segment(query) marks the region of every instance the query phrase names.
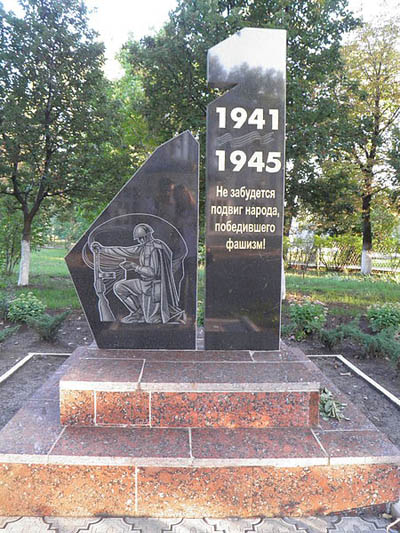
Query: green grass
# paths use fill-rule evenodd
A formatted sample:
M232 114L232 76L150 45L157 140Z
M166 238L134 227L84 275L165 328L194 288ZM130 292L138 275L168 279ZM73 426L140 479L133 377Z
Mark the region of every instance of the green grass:
M42 277L45 276L69 277L68 270L64 258L68 250L58 248L56 249L48 249L46 248L39 251L32 252L31 263L31 273L32 279L36 276Z
M328 274L323 274L317 275L313 273L306 273L305 275L294 273L286 273L286 279L287 293L291 296L307 296L313 301L317 300L330 306L335 306L335 304L340 304L356 308L365 308L366 306L388 302L398 302L400 299L400 284L390 280L385 280L369 277L365 278L360 275L348 276L339 276Z
M22 288L16 288L17 278L16 273L8 278L4 278L0 280L0 294L2 288L8 287L7 292L11 295L16 295L21 292L31 292L41 300L49 310L80 309L80 304L71 280L64 258L67 252L65 249L52 249L44 248L39 251L32 252L31 261L30 287Z

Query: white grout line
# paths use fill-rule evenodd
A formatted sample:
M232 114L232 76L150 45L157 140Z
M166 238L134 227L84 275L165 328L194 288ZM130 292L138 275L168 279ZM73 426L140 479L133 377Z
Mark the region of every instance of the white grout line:
M60 433L49 450L47 454L47 458L49 458L50 455L56 445L65 431L67 426L65 426Z
M33 357L37 355L54 356L54 355L59 356L69 356L72 354L70 353L49 353L33 352L29 352L27 356L18 362L12 367L2 375L0 377L0 384L10 377L13 374Z
M0 383L4 382L7 379L26 363L36 354L32 352L33 353L30 353L25 357L17 363L6 372L2 375L0 377Z
M140 385L142 378L146 362L146 360L144 359L142 359L143 363L142 364L141 370L139 376L137 380L137 384L140 388Z
M152 394L150 391L149 396L149 427L152 427Z
M95 391L93 391L94 399L94 425L97 425L97 392Z
M329 454L326 450L322 444L320 440L314 431L313 428L310 428L311 432L319 445L323 452L326 456L328 460L328 465L330 465L330 459L331 459Z
M138 512L138 468L136 465L135 470L135 514L139 513Z
M394 395L375 381L345 358L343 355L337 354L323 354L319 355L308 355L308 357L313 358L336 358L340 360L344 364L359 376L362 378L384 395L399 407L400 407L400 399Z

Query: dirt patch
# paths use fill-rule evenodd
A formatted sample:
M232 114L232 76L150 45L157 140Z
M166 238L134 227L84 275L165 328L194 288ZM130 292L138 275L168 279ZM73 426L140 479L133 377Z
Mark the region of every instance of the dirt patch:
M59 331L55 343L44 342L36 332L24 325L13 335L0 344L0 376L8 370L31 352L42 354L57 353L72 353L77 346L92 344L93 338L84 315L78 312L74 312L66 320ZM0 427L4 426L9 419L20 409L25 402L57 369L65 361L65 357L48 355L35 355L13 375L0 385L0 404L2 408L0 412ZM3 322L0 326L1 329L8 324Z

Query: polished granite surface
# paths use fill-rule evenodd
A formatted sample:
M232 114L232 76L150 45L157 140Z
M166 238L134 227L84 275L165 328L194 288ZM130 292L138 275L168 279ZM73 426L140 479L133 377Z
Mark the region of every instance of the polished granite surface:
M208 80L210 85L230 90L209 105L207 115L207 190L206 213L206 284L205 349L230 349L273 350L279 347L281 296L283 206L285 153L285 105L286 31L246 28L210 49L208 53Z
M127 183L99 216L66 257L67 264L91 329L98 345L103 348L162 349L195 349L198 218L198 143L189 132L185 132L159 147Z

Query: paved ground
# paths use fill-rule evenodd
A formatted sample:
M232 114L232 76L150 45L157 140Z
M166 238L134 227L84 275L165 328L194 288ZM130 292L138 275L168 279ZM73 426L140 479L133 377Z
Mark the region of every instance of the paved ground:
M368 533L372 532L385 533L398 531L398 529L388 529L389 521L382 518L334 517L295 519L284 518L280 519L239 519L235 520L207 519L165 519L161 520L153 519L119 518L58 518L54 517L32 518L17 517L11 518L0 517L0 530L9 533L40 533L44 532L67 533L170 533L288 533L292 532L315 533Z

